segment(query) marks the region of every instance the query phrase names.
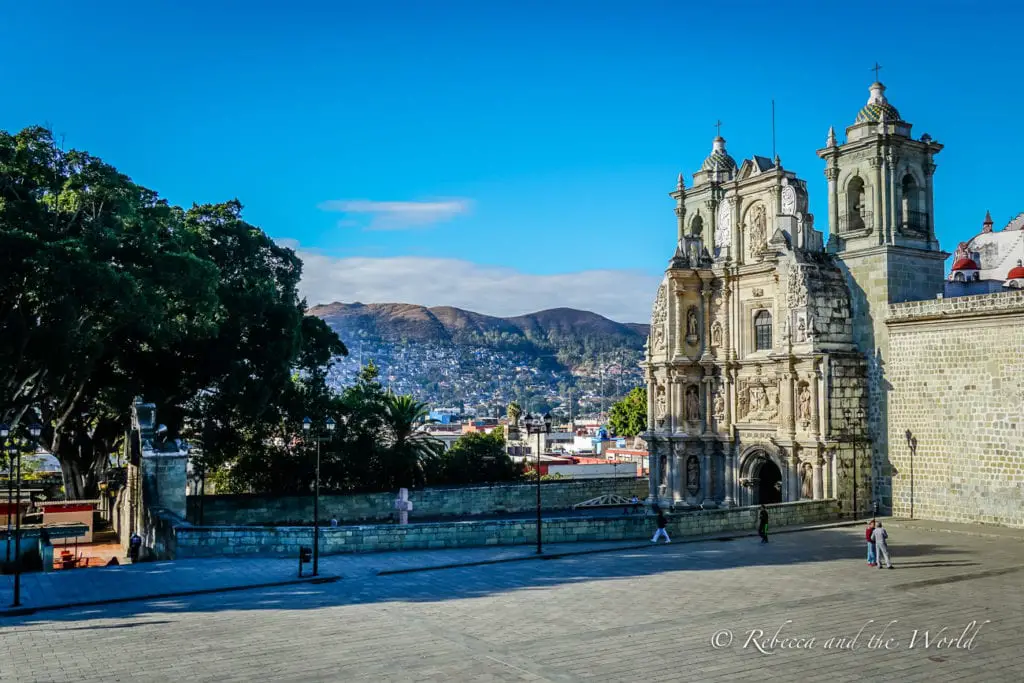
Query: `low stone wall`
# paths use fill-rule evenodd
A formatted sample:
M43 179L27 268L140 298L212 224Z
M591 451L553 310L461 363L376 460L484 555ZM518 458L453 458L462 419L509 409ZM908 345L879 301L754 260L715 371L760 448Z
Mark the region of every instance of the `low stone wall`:
M533 483L453 488L429 488L410 491L409 497L414 506L409 519L484 514L525 512L536 510L536 488ZM311 523L313 516L312 496L241 495L209 495L202 498L202 521L204 525L273 525ZM628 498L636 494L642 501L649 493L647 479L620 478L541 482L542 510L568 510L575 504L606 494L615 494ZM342 495L320 495L320 517L324 520L337 519L340 523L387 521L396 515L394 508L395 492ZM189 521L197 522L199 515L199 496L189 496Z
M536 540L536 524L528 520L500 520L496 521L462 521L399 525L373 525L321 528L321 554L491 546L528 545ZM235 556L296 557L301 546L311 546L313 529L306 527L201 527L181 526L176 529L176 558ZM543 538L548 543L582 541L645 540L652 536L656 527L654 517L647 515L625 515L617 517L591 517L551 518L543 520ZM669 515L668 533L674 538L748 530L755 531L757 508L748 507L688 512ZM786 503L768 506L771 527L831 521L839 518L839 506L835 499Z

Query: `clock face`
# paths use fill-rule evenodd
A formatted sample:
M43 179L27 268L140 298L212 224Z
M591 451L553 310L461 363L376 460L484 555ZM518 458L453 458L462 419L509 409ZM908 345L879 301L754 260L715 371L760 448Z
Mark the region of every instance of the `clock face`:
M715 235L715 246L719 248L724 248L729 246L731 242L731 219L732 217L730 204L723 202L719 210L717 220L717 225Z
M796 202L797 198L796 193L793 187L789 185L783 187L781 195L781 213L784 215L794 215L796 212Z

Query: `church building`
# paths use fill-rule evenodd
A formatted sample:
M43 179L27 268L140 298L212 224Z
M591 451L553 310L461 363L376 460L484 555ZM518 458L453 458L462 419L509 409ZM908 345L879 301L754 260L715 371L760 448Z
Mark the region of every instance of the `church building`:
M827 245L808 208L808 182L784 167L779 157L753 156L736 161L719 135L687 188L681 173L674 191L678 243L655 297L644 366L647 381L651 500L667 508L718 507L835 498L845 512L891 506L891 472L886 457L888 426L884 369L889 347L885 316L888 305L934 298L944 292L944 259L935 235L932 179L941 145L926 134L913 138L910 125L885 97L885 86L876 81L841 143L832 128L817 155L825 162L829 211Z

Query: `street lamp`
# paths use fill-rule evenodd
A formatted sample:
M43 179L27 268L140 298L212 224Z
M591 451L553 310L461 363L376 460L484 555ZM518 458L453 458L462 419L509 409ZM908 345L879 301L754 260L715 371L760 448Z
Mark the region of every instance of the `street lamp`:
M5 564L10 564L11 544L11 511L13 492L13 467L15 452L15 445L7 440L10 432L7 424L0 424L0 451L6 459L7 487L7 529L5 546L6 550L5 557Z
M17 511L15 519L15 552L14 563L15 567L14 590L12 607L20 607L21 569L21 531L20 527L21 521L20 509L21 497L21 448L16 448L16 474L17 480L16 487ZM33 423L29 428L29 434L33 443L37 443L43 427L37 423ZM9 436L9 429L4 430ZM8 535L8 546L10 541Z
M322 439L318 436L315 436L316 446L316 460L315 475L314 498L314 518L313 520L314 530L313 534L312 573L313 577L318 575L319 543L319 502L320 480L320 444ZM309 434L312 432L313 422L308 416L303 419L302 428L304 433ZM332 418L328 417L325 422L325 427L328 433L333 434L336 424Z
M857 496L858 474L857 463L858 447L864 440L862 434L862 427L865 415L863 408L858 408L854 416L850 409L844 409L844 420L847 436L853 444L853 484L852 499L853 515L855 519L859 511L857 503ZM855 416L855 422L852 420Z
M534 416L528 413L522 418L522 423L528 434L537 434L536 481L536 495L537 501L536 505L537 519L536 529L537 535L537 545L536 554L542 554L541 490L541 474L540 467L541 445L541 434L550 434L552 429L552 418L548 412L542 418L540 415Z
M910 518L914 519L914 472L913 463L918 441L912 434L911 430L907 429L905 434L910 454Z

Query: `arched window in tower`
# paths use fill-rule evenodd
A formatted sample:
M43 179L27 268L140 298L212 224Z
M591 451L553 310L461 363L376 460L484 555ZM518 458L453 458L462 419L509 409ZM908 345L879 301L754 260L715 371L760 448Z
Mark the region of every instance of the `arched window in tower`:
M901 225L904 230L921 233L927 233L927 218L922 205L920 188L912 175L907 172L901 183Z
M846 193L846 214L840 218L840 228L849 231L861 230L870 225L871 214L867 211L865 185L862 179L858 176L854 176L848 183Z
M703 224L703 220L700 214L697 214L691 222L690 233L693 237L703 238L703 232L704 228Z
M959 272L955 273L953 278L955 282L965 282L965 277L963 273L962 272Z
M754 318L755 344L755 349L758 351L772 349L772 317L770 312L763 310L757 313Z

